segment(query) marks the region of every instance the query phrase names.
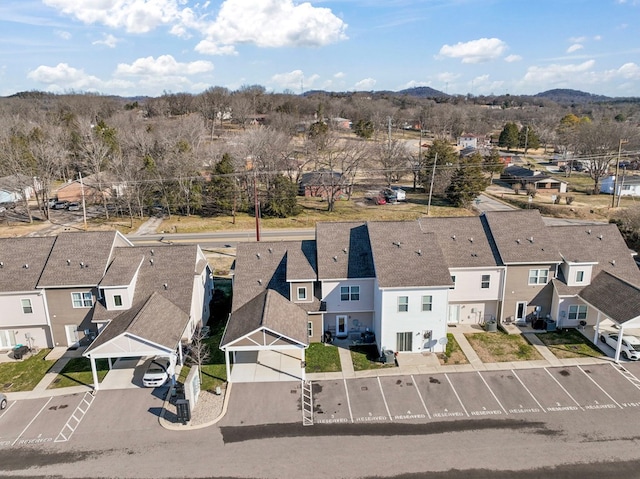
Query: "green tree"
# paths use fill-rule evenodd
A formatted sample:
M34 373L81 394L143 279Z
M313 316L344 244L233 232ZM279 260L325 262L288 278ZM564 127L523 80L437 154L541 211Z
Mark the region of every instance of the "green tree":
M232 157L226 152L222 157L220 161L215 164L212 173L212 178L206 189L206 199L203 208L203 213L210 215L233 214L237 207L234 210L234 203L236 203L236 180L234 174L235 172Z
M459 159L459 155L455 148L446 140L436 139L428 148L424 158L424 169L422 175L424 188L426 192L430 191L432 175L434 171L434 161L435 163L435 174L433 180L433 195L444 195L450 183L453 172L457 166Z
M519 130L516 124L508 121L505 125L499 136L498 146L504 147L508 150L515 148L519 145Z
M491 151L489 155L484 157L482 166L483 170L491 175L491 180L493 180L494 175L502 173L505 167L505 165L500 158L498 150L494 148Z
M272 180L267 194L268 196L262 211L263 217L271 217L284 218L300 214L301 208L297 203L297 193L298 189L297 184L292 181L284 175L276 175Z
M487 186L487 180L482 170L482 156L478 153L462 159L461 159L458 167L454 173L451 182L446 192L447 198L452 204L458 207L468 207L471 203Z
M373 136L374 130L374 125L372 121L360 119L356 123L354 127L354 133L359 137L365 139L369 139Z
M524 125L519 133L519 147L524 149L524 154L526 155L528 148L535 149L540 148L540 140L537 134L533 128L528 125Z

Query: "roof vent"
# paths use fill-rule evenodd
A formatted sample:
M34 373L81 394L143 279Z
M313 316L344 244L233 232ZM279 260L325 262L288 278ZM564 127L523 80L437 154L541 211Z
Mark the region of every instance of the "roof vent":
M421 249L418 249L416 252L418 256L422 256L422 252Z
M152 258L150 258L149 261L152 266L154 263L154 259Z
M520 239L516 239L516 243L519 244L520 244Z
M533 243L534 241L534 239L532 235L529 239L530 243Z
M338 260L337 256L334 256L333 258L334 262L337 262L337 258Z
M67 262L68 267L70 264L71 266L71 260L69 259L66 260Z
M151 249L150 252L151 256L155 255L154 254L154 249Z
M474 257L478 257L477 253L471 253L471 256Z
M401 244L400 242L393 242L393 245L398 246L396 247L400 248Z
M168 289L168 285L169 284L165 283L164 282L163 287L166 291Z
M24 269L28 269L29 268L29 264L24 264L23 267Z
M0 261L0 268L3 268L4 264L4 263Z
M598 239L602 240L603 239L603 235L599 235L598 238Z
M611 265L614 266L615 266L616 262L615 259L613 260L611 260Z
M470 240L469 241L472 243L474 242L472 241L474 241L472 237L468 239Z
M259 282L257 283L261 285L262 283L262 279L258 279L257 281Z
M455 241L456 240L456 236L454 235L452 235L451 238Z
M348 251L347 248L343 248L343 253L347 254Z
M256 256L259 260L261 256L260 253L256 253Z
M589 234L590 235L592 231L590 228L588 231L587 229L587 234Z
M273 253L273 249L270 247L269 249L268 247L268 252L271 253Z
M79 264L81 268L84 268L84 262L80 262Z

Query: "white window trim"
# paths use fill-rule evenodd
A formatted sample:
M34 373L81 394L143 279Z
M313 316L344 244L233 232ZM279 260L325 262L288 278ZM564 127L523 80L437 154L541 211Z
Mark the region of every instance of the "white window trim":
M298 286L297 288L296 286L296 296L298 301L306 301L307 299L307 287L302 286ZM300 292L301 293L302 291L303 295L301 296Z
M408 312L409 308L409 297L407 296L398 296L398 312ZM406 302L401 302L402 298L406 299ZM402 306L406 307L405 311L401 309Z
M114 306L117 307L122 307L123 305L122 295L114 295L113 298ZM117 298L119 298L121 304L118 305L116 299Z
M23 314L33 314L33 306L30 298L22 298L21 301L21 305ZM28 302L28 307L30 311L25 311L25 301Z
M351 285L349 286L341 286L340 289L340 300L343 301L359 301L360 299L360 286L358 285ZM358 297L358 299L353 299L353 297L356 293ZM343 293L343 289L347 289L346 293ZM347 298L342 297L346 294Z
M584 278L585 272L582 270L580 270L576 272L576 283L582 283L584 282ZM582 277L579 276L581 275Z
M570 305L568 311L568 319L571 320L585 320L587 317L588 313L588 309L587 305ZM582 308L583 310L584 317L580 318L581 310ZM576 308L575 309L574 313L571 312L572 308ZM571 317L573 313L574 317Z
M530 269L528 275L528 285L543 285L548 283L549 279L549 270L547 269ZM540 273L545 271L545 282L541 282L541 277ZM533 272L535 272L535 282L531 281L533 277Z
M71 293L72 299L72 307L75 309L89 309L94 306L92 305L94 304L93 297L92 293L88 292L73 292ZM80 302L83 304L80 306L76 306L76 302L74 296L75 295L80 295ZM84 296L86 295L90 295L91 304L87 307L86 302L87 298Z
M312 321L308 321L307 327L307 331L308 337L313 337L313 323Z
M433 296L431 295L423 295L421 299L421 308L422 312L429 312L433 310ZM429 302L425 302L425 298L429 298ZM425 306L428 306L428 309L425 309Z
M491 275L481 275L481 289L489 289L491 284ZM485 276L487 278L486 281L484 280ZM485 285L486 282L486 287Z

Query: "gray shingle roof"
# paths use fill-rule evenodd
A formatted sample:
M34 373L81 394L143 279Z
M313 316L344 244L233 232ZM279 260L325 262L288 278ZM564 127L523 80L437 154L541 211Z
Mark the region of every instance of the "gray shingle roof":
M593 266L593 279L601 271L606 271L620 278L640 286L640 272L623 238L615 224L603 224L601 225L584 225L552 226L548 227L548 231L562 257L569 262L595 262L599 263ZM558 281L554 282L556 288L560 294L575 294L584 287L570 287L565 284L566 280L559 271Z
M106 326L91 345L87 349L84 354L88 353L102 345L126 332L171 349L176 349L189 320L189 315L159 293L154 293L143 301L139 302L136 306L119 315Z
M262 292L233 312L231 319L228 324L221 342L221 347L226 345L262 327L286 336L302 344L308 344L307 328L308 314L295 303L291 302L276 291L268 289Z
M317 276L316 255L316 243L312 240L304 240L299 243L293 244L287 249L286 276L287 281L316 281Z
M450 268L488 267L497 265L500 261L497 249L489 232L484 218L472 216L474 217L461 217L439 218L432 217L418 219L423 231L434 233L447 263Z
M367 223L378 285L383 288L392 287L449 286L453 286L448 268L434 234L422 232L419 225L416 221L403 221L401 222L371 222Z
M554 242L550 236L538 210L514 210L516 211L485 212L484 215L503 264L520 264L559 263L561 259Z
M601 311L608 317L621 324L640 316L640 288L629 283L613 275L606 271L601 271L592 281L590 285L585 287L580 293L580 297Z
M87 285L94 286L98 284L103 276L111 258L117 232L94 232L62 233L58 235L42 274L37 287L61 287Z
M325 223L317 223L316 228L318 275L320 280L333 279L360 278L373 278L375 273L368 232L366 224L362 222L329 222Z
M15 291L29 291L35 289L42 273L55 241L55 237L21 237L19 238L8 238L0 239L0 291L4 292Z

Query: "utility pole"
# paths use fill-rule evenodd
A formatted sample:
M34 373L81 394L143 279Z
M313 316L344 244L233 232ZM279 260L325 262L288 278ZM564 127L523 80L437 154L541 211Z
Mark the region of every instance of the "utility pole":
M621 152L622 144L627 142L621 138L619 141L619 145L618 154L616 160L616 168L615 172L613 189L612 196L612 201L611 208L615 207L616 203L616 198L618 186L619 164L620 164Z
M430 212L431 203L434 180L436 168L437 160L437 151L434 159L434 163L432 171L432 177L431 177L429 193L428 202L427 216L429 216Z
M85 195L83 181L81 172L79 172L79 178L81 187L82 201L83 219L84 229L86 232L87 228L86 208ZM99 193L103 194L102 192Z
M257 193L257 176L254 168L254 210L256 226L256 241L260 243L260 206Z

